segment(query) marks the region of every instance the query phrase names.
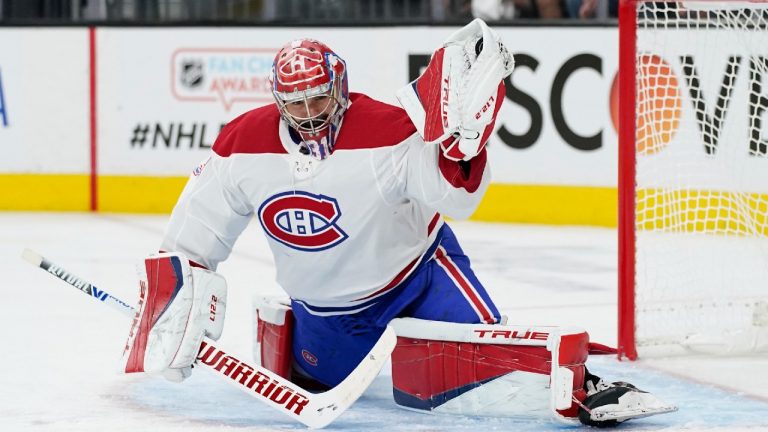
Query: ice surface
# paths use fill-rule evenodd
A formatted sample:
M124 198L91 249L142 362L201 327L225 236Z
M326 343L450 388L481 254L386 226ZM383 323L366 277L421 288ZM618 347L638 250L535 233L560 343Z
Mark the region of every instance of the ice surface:
M3 282L0 323L5 335L0 364L0 431L268 431L301 430L305 428L201 370L179 386L154 377L118 375L117 365L127 332L126 319L20 259L25 246L38 252L120 298L133 302L136 296L135 264L145 255L156 250L167 218L163 216L103 215L68 213L0 213L0 267ZM593 340L613 345L616 341L616 236L614 230L453 222L453 226L477 272L511 323L575 325L588 329ZM689 357L620 362L611 357L591 358L588 365L597 375L630 381L681 407L677 413L628 422L620 430L768 430L768 356L737 358ZM346 431L554 431L583 429L546 420L451 417L421 414L397 408L391 398L390 375L386 369L357 403L327 429ZM240 239L230 259L219 267L230 284L227 320L220 345L245 358L250 358L252 334L251 296L279 294L268 249L257 224L252 224Z

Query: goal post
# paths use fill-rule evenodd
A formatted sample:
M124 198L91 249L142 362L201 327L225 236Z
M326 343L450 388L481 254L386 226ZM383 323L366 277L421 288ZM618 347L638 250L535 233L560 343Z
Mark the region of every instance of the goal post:
M619 295L619 321L618 348L620 358L636 359L640 355L671 355L691 353L744 353L768 350L768 2L743 0L652 1L621 0L619 11Z
M637 3L633 0L621 0L619 7L619 116L618 183L619 217L618 226L619 286L618 299L619 303L618 318L618 358L626 357L632 360L638 358L635 346L635 314L634 310L635 264L634 258L635 236L634 218L635 208L634 184L635 178L635 150L636 62L636 50Z

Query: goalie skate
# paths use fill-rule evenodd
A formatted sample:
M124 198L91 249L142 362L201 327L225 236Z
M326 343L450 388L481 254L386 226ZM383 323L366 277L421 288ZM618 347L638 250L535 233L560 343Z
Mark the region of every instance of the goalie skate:
M677 411L677 407L662 401L650 393L638 389L631 384L622 382L606 383L601 379L595 384L591 381L587 381L588 396L583 402L579 414L579 419L582 423L593 426L604 427L612 426L628 420Z

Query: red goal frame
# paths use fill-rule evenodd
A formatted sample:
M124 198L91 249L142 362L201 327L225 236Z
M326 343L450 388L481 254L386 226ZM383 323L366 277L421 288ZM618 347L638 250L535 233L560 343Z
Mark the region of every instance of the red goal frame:
M643 0L620 0L619 9L619 98L618 199L618 359L626 358L633 361L637 358L635 339L635 183L636 95L636 52L637 2Z

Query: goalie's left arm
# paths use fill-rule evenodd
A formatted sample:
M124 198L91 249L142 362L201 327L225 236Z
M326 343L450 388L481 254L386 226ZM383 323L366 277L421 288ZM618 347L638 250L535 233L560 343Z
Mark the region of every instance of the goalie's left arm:
M494 129L497 116L505 96L504 79L512 73L514 60L496 34L481 20L477 19L452 35L433 55L424 73L416 80L398 91L397 96L426 146L412 144L407 158L407 194L430 206L439 212L458 219L466 218L474 212L491 180L485 147Z
M421 138L414 135L408 144L404 162L399 168L405 172L401 175L405 180L405 195L426 205L437 212L456 219L466 219L473 213L479 204L490 181L490 168L487 162L487 151L483 150L475 157L468 161L452 161L445 157L437 143L425 144Z

